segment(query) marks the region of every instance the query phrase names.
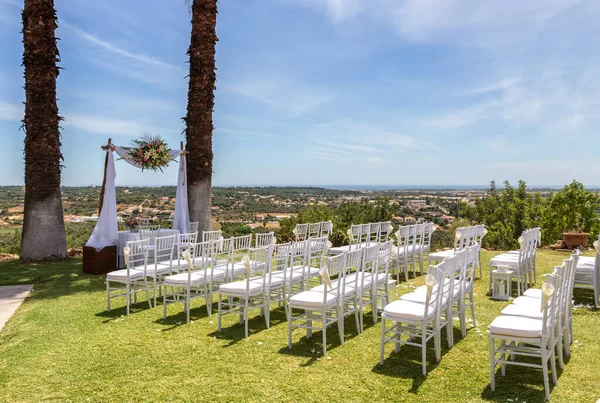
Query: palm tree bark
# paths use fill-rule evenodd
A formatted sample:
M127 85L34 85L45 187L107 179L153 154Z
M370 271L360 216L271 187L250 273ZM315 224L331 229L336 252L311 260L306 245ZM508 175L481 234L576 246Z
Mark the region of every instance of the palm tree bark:
M23 125L25 132L25 193L24 218L20 252L21 259L27 261L63 260L67 258L67 253L60 185L62 160L59 123L62 118L59 116L56 95L56 79L59 73L57 63L60 59L55 34L57 26L57 18L53 0L25 0L22 14L24 51L23 56L26 101Z
M213 158L212 145L214 94L216 78L215 53L217 38L216 34L217 0L193 0L192 7L191 41L188 51L190 68L189 81L187 114L183 119L186 124L186 136L188 193L190 221L199 221L199 231L206 231L211 229L211 194L212 164Z

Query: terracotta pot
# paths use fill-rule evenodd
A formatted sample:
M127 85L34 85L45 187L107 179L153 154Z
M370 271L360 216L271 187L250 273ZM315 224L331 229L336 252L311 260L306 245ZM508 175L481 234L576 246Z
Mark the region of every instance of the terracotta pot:
M579 233L569 232L567 233L563 233L563 239L565 244L568 249L574 249L580 247L588 247L589 237L589 233Z

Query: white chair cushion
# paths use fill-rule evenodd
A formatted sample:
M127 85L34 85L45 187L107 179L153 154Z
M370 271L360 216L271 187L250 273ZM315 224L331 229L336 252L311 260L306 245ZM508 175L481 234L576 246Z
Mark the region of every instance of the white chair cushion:
M526 318L542 320L543 318L543 314L540 310L541 301L535 299L526 297L526 298L535 302L535 304L528 303L524 303L510 304L501 311L501 315L522 317Z
M325 303L325 307L330 307L335 305L337 299L336 295L330 292L326 293L310 290L308 291L304 291L291 297L288 304L292 307L301 308L305 308L309 309L314 308L319 308L323 307L324 298L326 298Z
M355 290L355 288L346 284L344 298L350 297L354 294ZM338 284L337 280L333 281L332 280L332 285L333 289L328 287L327 288L327 292L332 294L335 295L337 294L337 289L335 288ZM321 284L321 285L311 288L310 291L314 291L316 292L323 293L325 289L325 284Z
M148 277L153 277L156 275L160 275L168 273L171 271L171 265L168 263L159 263L155 266L150 264L147 268L147 273Z
M256 278L250 280L248 287L248 292L246 289L247 281L240 281L223 284L219 286L219 293L223 294L232 295L255 295L261 293L263 290L263 283L262 278Z
M497 335L500 335L524 338L538 338L541 336L543 321L539 320L516 316L499 316L494 319L490 325L490 333Z
M541 289L533 288L528 288L523 294L523 296L528 297L533 299L533 298L537 299L541 299L542 294L542 290Z
M165 277L163 281L165 285L170 285L183 286L188 284L188 273L181 273ZM204 282L204 277L203 273L197 272L192 272L190 275L190 285L196 285Z
M595 258L593 257L579 257L576 269L576 273L582 273L589 274L594 272L595 270Z
M384 315L393 319L416 321L420 321L424 319L424 313L425 305L421 303L417 303L404 300L398 300L389 304L384 307ZM428 319L433 318L435 310L433 306L430 306L428 313Z
M122 269L114 271L107 273L107 280L114 281L127 281L128 278L127 273L127 269ZM130 269L129 279L139 279L144 277L144 272L142 268L142 270L136 269Z
M490 260L490 265L491 267L498 266L512 266L510 267L517 266L519 263L519 259L518 255L512 255L508 254L504 253L506 254L502 254L495 257Z
M307 276L312 277L318 276L320 275L319 272L320 269L317 267L313 267L311 266L306 269L305 275L309 275ZM293 269L302 272L302 267L298 268Z
M341 254L349 251L350 250L350 246L348 245L345 246L333 247L329 249L329 254L334 255ZM354 244L352 247L352 250L356 249L355 248Z
M303 280L303 272L295 270L290 271L288 268L286 275L285 273L286 278L286 282L297 282ZM283 279L284 275L283 271L277 271L272 273L271 280L271 284L274 284L278 282L283 283Z
M431 253L428 256L429 260L438 261L442 261L447 258L451 257L455 254L454 250L449 250Z

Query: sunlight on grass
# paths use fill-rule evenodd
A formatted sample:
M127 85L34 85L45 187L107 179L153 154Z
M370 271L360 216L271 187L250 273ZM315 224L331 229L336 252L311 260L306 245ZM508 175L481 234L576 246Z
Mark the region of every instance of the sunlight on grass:
M296 401L307 400L332 401L508 401L542 401L544 397L541 370L508 366L506 377L497 376L496 393L489 390L489 342L486 327L508 302L491 301L486 295L490 257L500 252L483 252L484 278L476 281L477 329L470 327L466 338L460 339L459 325L455 323L455 346L450 350L444 349L441 362L435 363L432 347L428 353L428 377L421 377L419 349L406 346L397 355L388 346L384 365L379 365L380 322L374 325L370 313L365 318L366 331L358 337L353 319L346 321L346 343L340 346L336 326L328 331L328 357L322 358L319 331L308 342L301 331L294 331L292 351L287 349L287 328L283 309L273 307L271 328L266 330L263 318L254 313L249 321L250 337L243 340L243 329L233 315L224 317L224 331L218 334L216 313L208 317L202 300L193 301L192 324L186 325L182 305L169 305L167 319L162 321L162 306L149 310L144 300L135 305L130 316L125 317L124 300L114 300L113 311L106 312L104 278L82 274L80 260L48 265L23 265L17 262L0 262L0 284L35 283L34 292L0 334L0 401L82 400L101 401L145 400L163 401L184 400ZM552 391L552 401L596 401L599 397L600 346L597 335L600 324L600 314L589 306L593 303L590 292L575 290L576 304L583 304L573 312L575 342L570 360L559 375L559 383ZM568 254L541 250L538 254L538 276L549 271ZM397 286L397 296L423 283L423 276Z

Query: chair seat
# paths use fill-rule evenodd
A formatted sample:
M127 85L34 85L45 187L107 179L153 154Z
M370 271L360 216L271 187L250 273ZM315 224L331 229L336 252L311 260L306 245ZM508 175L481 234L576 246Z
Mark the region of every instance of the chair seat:
M262 277L250 279L247 289L247 281L239 281L223 284L219 286L219 293L229 295L255 295L259 294L263 292L263 282Z
M526 297L524 298L534 302L535 303L513 303L505 307L501 312L502 315L510 316L514 316L527 318L541 320L543 319L543 312L540 311L541 302L533 298L529 298Z
M507 266L514 267L519 265L519 256L505 253L502 254L495 257L490 260L490 267L501 266Z
M312 267L308 267L305 273L306 276L307 274L310 278L311 277L319 276L320 268L311 266ZM296 270L302 272L302 268L297 268L293 270Z
M387 319L393 319L415 321L420 321L425 319L424 313L425 305L423 304L405 300L398 300L389 304L384 307L384 314ZM428 312L427 319L433 318L435 309L434 305L430 305Z
M537 288L528 288L523 294L523 296L530 298L541 299L542 295L542 290Z
M425 304L427 295L426 291L416 291L405 294L400 297L400 300L421 304ZM442 297L443 298L442 305L447 307L447 302L449 295L447 291L448 287L445 287L445 291ZM457 296L455 293L454 297L456 298ZM433 303L431 306L434 307Z
M580 273L585 274L590 274L595 272L596 260L594 257L579 257L576 269L576 275Z
M377 243L375 242L363 242L359 244L346 245L337 247L333 247L329 249L329 254L334 255L340 254L362 248L364 248L375 245Z
M172 268L170 263L159 263L155 266L156 265L149 265L147 268L147 276L150 277L155 277L153 276L169 273L171 272Z
M114 281L127 281L128 277L130 280L140 279L144 278L144 272L142 268L142 270L136 269L129 269L129 277L127 275L127 269L121 269L107 273L107 280Z
M325 293L311 290L307 291L304 291L291 297L289 301L289 306L296 308L303 308L307 309L318 308L322 308L324 304L323 303L325 297L325 308L329 308L336 305L337 297L334 293L329 292Z
M188 273L181 273L165 277L163 281L165 285L171 285L182 286L188 284ZM189 274L190 284L195 285L200 284L204 282L204 274L200 272L193 272Z
M431 253L427 256L429 260L438 261L442 261L447 258L454 256L455 252L453 249L449 249L451 250L447 250L438 252Z
M543 322L542 320L516 316L499 316L494 319L490 325L490 333L494 335L499 335L520 338L541 338Z
M293 270L291 271L288 269L285 275L287 283L292 282L296 282L300 281L304 279L303 273L301 271ZM284 275L283 271L277 271L272 273L271 278L271 285L283 284Z
M345 298L350 297L355 293L355 288L347 284L346 283L344 296ZM339 281L335 280L331 282L332 284L333 289L332 289L328 287L327 288L328 293L335 295L337 294L337 290L338 282ZM325 289L325 284L321 284L310 289L310 291L314 291L316 292L323 293Z

